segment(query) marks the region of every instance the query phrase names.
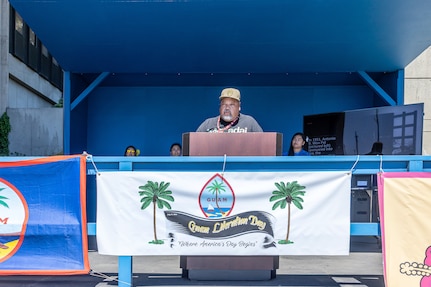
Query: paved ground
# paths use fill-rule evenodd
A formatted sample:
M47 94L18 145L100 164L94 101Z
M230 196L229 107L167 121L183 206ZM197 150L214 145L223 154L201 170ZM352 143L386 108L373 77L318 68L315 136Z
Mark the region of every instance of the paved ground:
M373 237L352 237L351 252L349 256L280 256L280 267L277 271L277 277L271 280L247 281L216 281L190 280L181 277L182 271L179 267L179 256L161 256L133 257L133 270L134 276L133 283L134 287L143 286L215 286L219 287L230 286L267 286L316 287L384 287L381 250L377 239ZM0 276L0 286L11 287L52 287L56 286L69 287L93 287L114 286L118 285L117 268L117 258L112 256L103 256L92 250L89 255L92 271L90 275L68 276Z

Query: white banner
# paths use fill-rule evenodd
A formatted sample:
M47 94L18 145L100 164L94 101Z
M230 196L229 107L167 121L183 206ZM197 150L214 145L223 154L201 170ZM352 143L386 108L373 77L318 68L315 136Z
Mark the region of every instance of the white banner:
M99 254L132 256L137 255L348 255L350 238L350 197L351 174L344 172L230 172L223 175L209 172L101 172L97 177L97 240Z

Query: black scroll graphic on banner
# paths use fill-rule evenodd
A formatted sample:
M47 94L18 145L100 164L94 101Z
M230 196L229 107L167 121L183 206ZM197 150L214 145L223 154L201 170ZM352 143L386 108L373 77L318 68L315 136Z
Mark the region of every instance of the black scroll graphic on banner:
M231 238L251 233L263 233L268 235L265 241L268 243L273 241L274 232L273 231L273 222L274 217L269 213L261 211L250 211L241 213L227 217L215 219L202 218L180 211L169 210L164 212L166 219L173 223L171 227L170 233L181 233L205 239L210 239L217 240ZM270 243L268 247L275 246Z

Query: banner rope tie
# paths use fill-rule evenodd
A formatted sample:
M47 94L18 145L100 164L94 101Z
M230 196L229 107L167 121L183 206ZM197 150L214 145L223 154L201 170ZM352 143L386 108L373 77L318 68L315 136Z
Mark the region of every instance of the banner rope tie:
M353 173L353 171L359 161L360 157L360 155L357 155L357 158L355 162L350 170L350 173Z
M222 170L222 180L224 176L225 168L226 164L227 156L228 155L224 154L224 158Z
M383 173L384 172L382 167L383 163L383 157L384 156L380 155L380 163L379 172Z
M91 162L94 168L97 175L101 175L100 174L95 163L93 159L93 157L90 153L89 155L86 151L83 151L83 155L87 156L86 157L86 160Z
M113 281L124 284L128 286L132 286L132 284L122 281L118 280L116 276L110 276L106 274L99 272L93 271L95 270L90 270L89 276L90 275L94 277L101 278L102 278L106 279L110 281ZM106 281L105 279L104 281Z

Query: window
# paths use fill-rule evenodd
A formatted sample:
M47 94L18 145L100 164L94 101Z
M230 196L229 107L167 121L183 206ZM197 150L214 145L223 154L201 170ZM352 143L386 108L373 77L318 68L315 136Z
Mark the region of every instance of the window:
M16 11L13 15L14 22L14 43L13 48L14 46L14 51L13 51L16 57L25 62L27 61L27 30L22 18Z
M33 70L38 71L40 57L39 56L41 51L40 50L40 42L37 38L33 30L29 29L28 53L28 64Z
M63 82L63 72L57 61L52 57L47 48L41 42L33 30L26 24L21 16L16 12L12 6L10 6L10 45L9 49L10 53L20 60L59 89L62 90Z
M58 64L56 60L52 56L51 75L51 80L52 84L56 86L58 89L62 90L63 80L63 73L61 68Z
M41 48L41 52L40 63L41 61L40 70L40 74L47 79L49 79L51 67L51 57L48 52L47 48L42 44Z

